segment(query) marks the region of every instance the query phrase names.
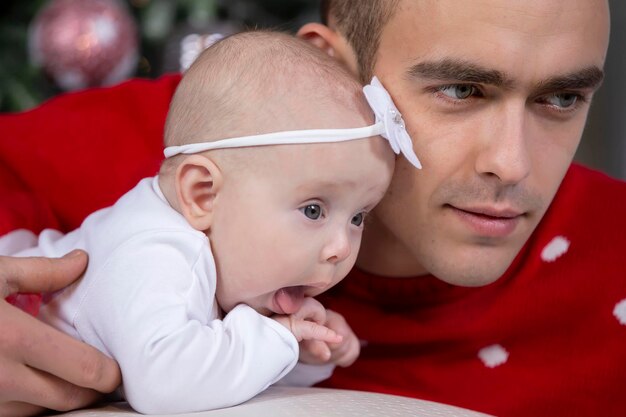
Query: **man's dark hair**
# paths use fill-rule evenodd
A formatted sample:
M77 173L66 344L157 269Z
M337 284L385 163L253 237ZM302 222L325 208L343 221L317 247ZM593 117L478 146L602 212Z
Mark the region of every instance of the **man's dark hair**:
M351 45L356 55L358 65L359 77L362 83L369 82L373 74L373 70L383 28L393 14L399 0L321 0L321 18L323 23L327 25L332 21L335 25L335 29L339 31Z

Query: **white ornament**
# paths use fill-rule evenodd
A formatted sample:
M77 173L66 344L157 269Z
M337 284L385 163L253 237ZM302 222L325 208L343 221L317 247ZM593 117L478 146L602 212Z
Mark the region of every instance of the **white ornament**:
M217 33L207 35L189 34L183 38L180 45L180 60L179 58L180 72L185 73L189 68L197 58L204 50L225 37L224 35Z

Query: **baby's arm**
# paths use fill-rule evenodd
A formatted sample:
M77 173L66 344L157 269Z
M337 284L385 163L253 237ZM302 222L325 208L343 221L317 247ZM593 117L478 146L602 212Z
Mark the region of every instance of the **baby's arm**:
M241 305L232 310L223 320L208 318L212 304L212 293L204 281L192 279L188 262L182 253L169 249L167 244L151 241L133 245L132 252L112 257L90 284L90 288L82 303L84 307L76 320L76 326L84 339L104 344L109 353L120 364L126 398L134 409L144 413L179 413L207 410L235 405L251 398L284 376L297 363L298 345L291 333L276 321L260 315L249 307ZM207 262L199 258L198 263Z

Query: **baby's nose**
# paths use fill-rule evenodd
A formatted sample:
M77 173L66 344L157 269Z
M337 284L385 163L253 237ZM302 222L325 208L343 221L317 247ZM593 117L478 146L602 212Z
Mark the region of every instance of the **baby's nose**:
M335 232L323 249L322 256L325 261L334 264L338 263L349 257L351 253L351 242L345 230Z

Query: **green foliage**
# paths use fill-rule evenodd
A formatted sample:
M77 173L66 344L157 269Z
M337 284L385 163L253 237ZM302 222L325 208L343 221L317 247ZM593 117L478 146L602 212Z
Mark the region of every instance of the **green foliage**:
M247 26L276 27L287 30L294 30L307 20L316 19L317 0L122 0L127 4L136 23L140 39L140 61L134 76L155 78L171 68L164 68L165 54L168 46L176 36L186 32L202 33L215 25L228 22L232 26L242 27ZM61 92L41 69L34 67L28 56L28 36L29 26L39 10L51 0L1 0L0 5L0 111L5 112L26 110ZM175 49L177 45L169 46Z

